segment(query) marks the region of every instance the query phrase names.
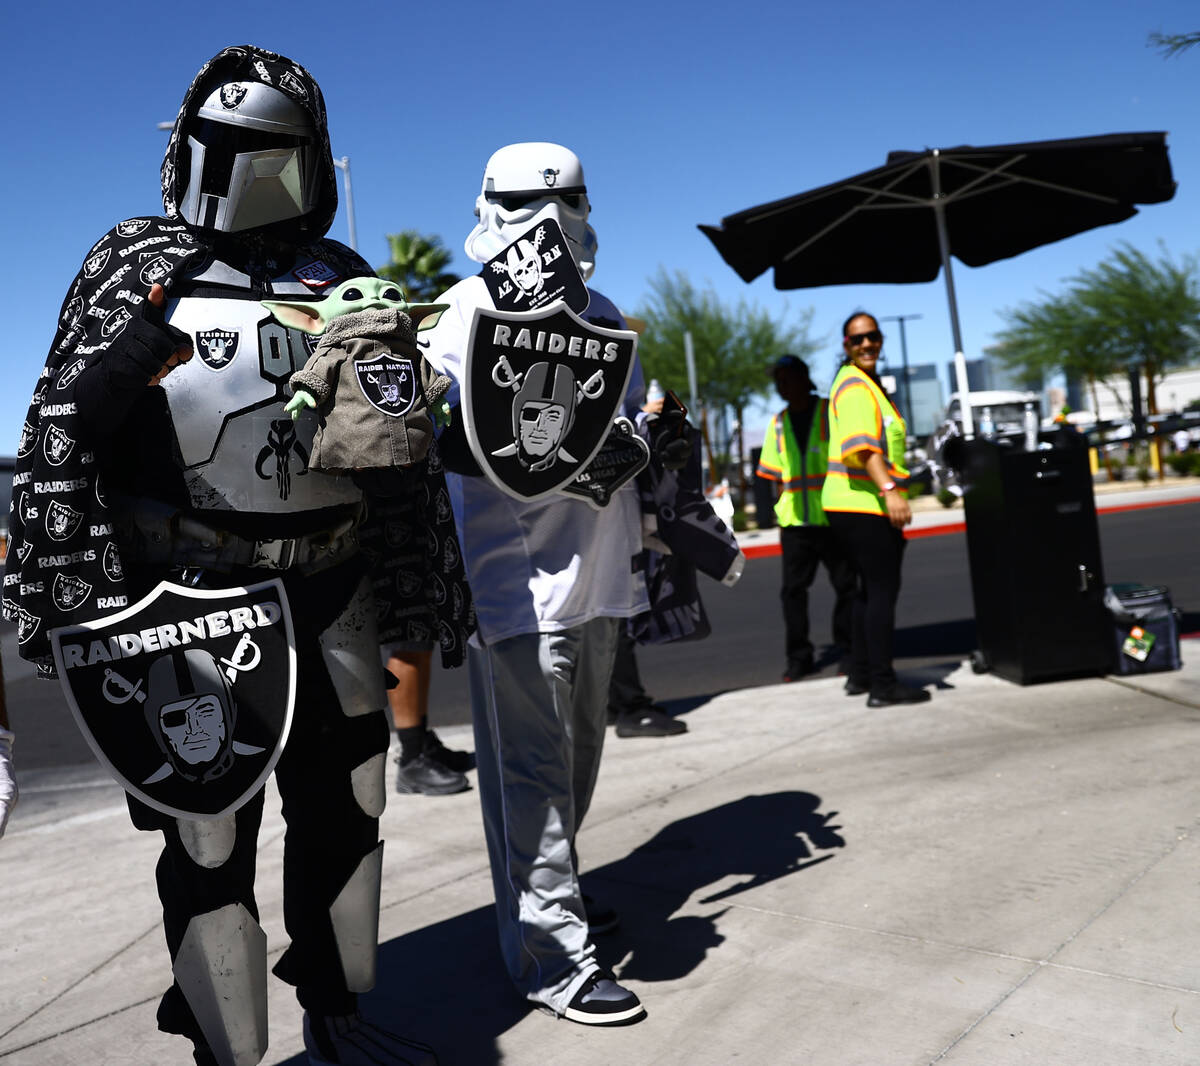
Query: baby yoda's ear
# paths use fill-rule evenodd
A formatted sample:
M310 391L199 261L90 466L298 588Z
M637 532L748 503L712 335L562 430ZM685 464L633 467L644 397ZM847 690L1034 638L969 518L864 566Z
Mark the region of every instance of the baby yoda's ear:
M297 302L267 301L260 301L281 324L294 328L306 333L315 335L323 332L327 323L320 311L320 305L306 302Z
M431 329L436 326L443 312L449 308L450 304L440 303L433 304L417 304L409 305L406 310L413 324L415 330L419 332Z

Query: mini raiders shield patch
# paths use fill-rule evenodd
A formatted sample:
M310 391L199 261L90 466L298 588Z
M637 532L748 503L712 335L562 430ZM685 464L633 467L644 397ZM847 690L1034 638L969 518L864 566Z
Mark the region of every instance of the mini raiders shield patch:
M354 365L357 380L362 393L371 405L386 415L400 417L412 410L416 403L419 395L416 369L412 360L389 353L380 356L356 361Z

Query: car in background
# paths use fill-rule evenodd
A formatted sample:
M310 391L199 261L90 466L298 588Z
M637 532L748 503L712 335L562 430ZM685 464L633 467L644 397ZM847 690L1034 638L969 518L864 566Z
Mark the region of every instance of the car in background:
M980 435L985 413L991 417L994 438L1019 439L1023 437L1026 405L1031 403L1041 428L1042 422L1042 398L1037 392L1017 390L982 390L970 392L969 399L974 435ZM934 430L925 449L934 492L948 491L961 497L962 488L958 475L958 463L955 452L964 436L960 394L952 393L939 426Z

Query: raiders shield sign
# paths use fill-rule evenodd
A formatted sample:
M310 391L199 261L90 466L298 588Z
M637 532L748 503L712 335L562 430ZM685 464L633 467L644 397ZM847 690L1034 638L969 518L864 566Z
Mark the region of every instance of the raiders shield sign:
M417 372L411 359L396 356L390 353L385 353L379 356L355 361L354 368L359 386L364 396L373 407L387 415L398 417L407 414L414 406L418 398Z
M276 765L290 729L296 686L295 642L286 595L280 581L274 580L250 586L219 590L200 590L163 582L141 601L120 612L78 626L57 628L50 633L53 656L71 710L92 751L122 787L153 808L176 817L210 821L234 811L256 793Z
M525 501L541 498L562 488L587 467L604 442L622 402L633 365L636 342L635 332L609 329L587 323L561 302L539 312L520 314L477 308L474 317L462 374L462 409L466 433L474 456L489 479L508 494Z

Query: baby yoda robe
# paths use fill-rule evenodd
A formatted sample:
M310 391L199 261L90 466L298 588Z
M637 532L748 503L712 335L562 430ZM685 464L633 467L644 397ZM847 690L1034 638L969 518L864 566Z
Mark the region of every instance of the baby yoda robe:
M450 385L450 378L436 373L419 353L410 316L397 308L370 308L332 318L305 367L291 376L291 388L308 390L316 401L321 420L314 439L308 468L334 474L371 472L409 466L425 458L434 431L429 409L438 403Z

